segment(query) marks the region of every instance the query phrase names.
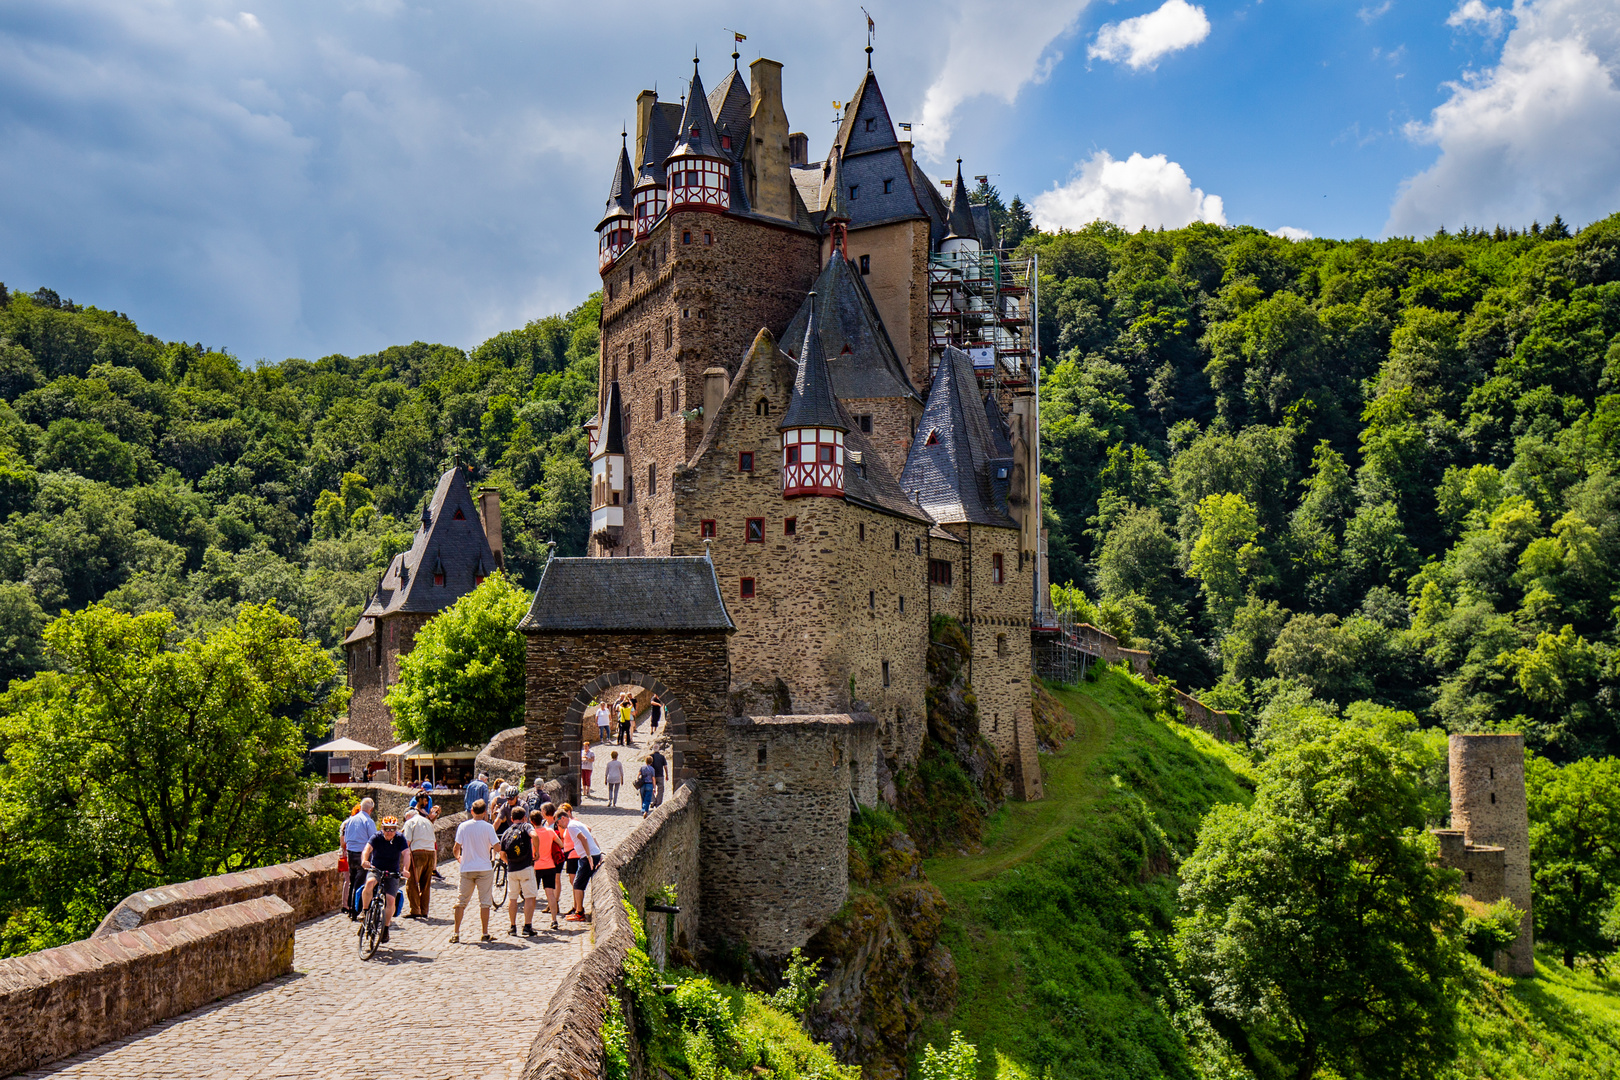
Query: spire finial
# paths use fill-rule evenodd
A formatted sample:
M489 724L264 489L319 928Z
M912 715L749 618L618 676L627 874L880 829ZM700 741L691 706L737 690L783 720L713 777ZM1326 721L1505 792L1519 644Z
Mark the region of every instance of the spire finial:
M861 9L866 18L867 24L868 41L865 50L867 61L867 69L871 72L872 66L873 40L875 33L875 22L863 6Z

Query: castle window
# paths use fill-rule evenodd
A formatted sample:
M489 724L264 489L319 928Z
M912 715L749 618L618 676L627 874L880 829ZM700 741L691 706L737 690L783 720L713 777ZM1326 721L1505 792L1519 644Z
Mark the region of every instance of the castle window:
M901 538L898 530L896 530L893 535L893 549L896 551L900 550L900 542Z
M635 284L635 269L633 266L628 269L628 288L633 291Z
M796 517L789 517L784 519L784 536L796 536Z
M644 332L643 341L643 360L647 362L651 362L653 349L652 338L652 333L650 329Z
M458 506L453 515L453 520L465 520L463 509Z
M849 199L852 201L858 199L859 188L859 184L849 186Z
M922 554L922 540L920 536L914 538L914 542L915 554L920 555Z
M893 193L893 186L894 182L892 178L886 178L883 182L883 190L885 194Z
M997 650L997 656L1004 658L1009 655L1007 640L1007 636L1005 633L997 634L996 646Z
M664 320L664 348L667 350L672 348L673 340L673 316L666 316Z
M902 615L905 611L905 597L901 595L898 599L898 610Z
M706 231L704 234L704 243L711 246L714 242L712 232Z
M707 539L715 538L716 534L716 521L711 519L707 519L700 522L700 539Z
M728 150L732 149L732 139L730 135L721 135L721 141L722 149Z
M939 440L937 429L931 429L925 441L925 444L930 446L938 444Z
M866 527L865 523L859 523L859 539L863 542L866 538Z
M630 406L627 402L623 407L623 428L625 433L629 433L631 426L632 411Z
M655 392L655 399L654 418L655 422L663 420L663 391L660 389Z
M626 345L626 374L633 373L635 366L635 348L633 342Z
M740 472L750 472L754 471L754 453L747 451L740 451L738 459L738 467Z
M679 378L671 379L670 390L669 406L672 413L679 411Z
M745 577L740 579L740 597L746 599L755 597L755 579L751 577Z
M1490 795L1490 802L1493 806L1496 802L1496 795L1493 791Z
M874 118L867 118L865 121L865 131L870 132L874 130Z
M649 463L648 468L647 494L650 496L656 495L657 486L656 463Z
M951 586L951 564L948 560L930 559L928 568L929 582L934 585Z
M1488 767L1488 777L1490 780L1494 780L1494 767Z
M860 430L864 434L870 434L872 431L872 414L863 414L857 418Z
M756 416L769 417L771 414L771 405L767 398L761 397L756 403L755 410Z
M763 742L757 743L757 763L764 766L767 762L767 744Z
M862 275L870 275L870 254L862 254L859 258L859 268Z
M1471 883L1473 880L1473 871L1466 871L1466 880Z
M884 660L881 665L882 675L882 684L884 688L889 688L891 684L890 661Z
M441 572L433 574L433 584L436 586L443 586L445 583L445 575Z
M690 318L690 308L683 308L681 317L684 319Z
M610 279L607 284L607 299L611 302L615 297L615 282Z
M868 606L869 610L875 610L875 590L869 590Z
M998 479L1007 479L1009 471L1009 469L1005 467L998 467L996 475Z
M751 543L763 543L764 537L764 518L747 518L745 532L745 541Z
M999 585L1004 584L1004 557L1002 553L994 553L992 557L992 584Z
M800 445L791 445L786 448L786 464L791 465L797 465L800 461Z
M688 230L682 232L682 240L683 244L690 244L692 235L690 231Z

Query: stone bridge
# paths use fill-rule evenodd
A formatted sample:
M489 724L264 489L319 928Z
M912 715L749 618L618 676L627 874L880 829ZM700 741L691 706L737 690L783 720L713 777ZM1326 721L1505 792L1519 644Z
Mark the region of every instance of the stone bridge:
M106 988L123 986L130 997L169 999L164 983L193 987L205 1002L212 987L239 987L254 978L237 970L255 963L277 964L275 956L250 956L246 929L226 925L237 918L265 926L295 917L285 900L258 887L256 899L201 913L182 895L170 909L155 911L187 889L155 890L141 912L120 916L132 928L0 964L0 1072L31 1062L51 1061L19 1076L76 1078L257 1077L409 1078L413 1080L574 1076L567 1063L599 1054L598 1020L582 1031L573 1023L583 967L616 971L624 952L584 965L606 938L622 938L625 919L616 902L624 846L632 836L647 880L630 883L641 898L658 884L679 882L684 896L696 897L696 800L683 789L645 824L628 783L618 808L606 807L600 780L581 812L615 865L597 876L590 892L596 923L565 923L554 933L537 914L537 938L509 937L505 911L492 913L493 942L479 944L476 900L464 918L462 944L449 944L458 864L443 861L431 895L428 921L396 920L393 938L367 963L357 958L355 926L345 915L322 913L295 926L286 973L97 1046L133 1007L162 1003L122 1001ZM212 951L184 953L158 970L139 971L141 949L181 941L199 928L229 943ZM618 749L630 776L647 748ZM672 812L690 811L679 835L670 840ZM598 1018L603 990L594 988Z

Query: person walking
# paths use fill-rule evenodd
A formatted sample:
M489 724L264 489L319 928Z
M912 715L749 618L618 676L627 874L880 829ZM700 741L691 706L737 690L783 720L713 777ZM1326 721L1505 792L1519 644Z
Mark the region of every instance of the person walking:
M568 832L578 859L578 867L572 883L574 909L565 917L567 921L585 921L584 903L585 891L589 881L601 864L603 853L588 827L573 816L574 807L565 802L558 810L557 818L559 825Z
M467 785L464 791L464 810L470 813L474 801L483 800L488 805L491 794L488 782L488 772L480 772L475 780Z
M508 869L509 895L509 936L518 936L517 913L521 902L524 913L524 925L522 933L526 936L534 936L533 915L537 897L535 869L535 853L538 846L536 832L528 822L526 809L520 804L513 807L510 826L501 835L501 856Z
M611 751L611 757L606 767L604 777L607 786L609 806L616 806L619 792L623 782L623 764L619 759L618 751Z
M648 736L655 734L663 717L664 706L659 696L655 693L651 697L648 712Z
M482 942L493 940L489 932L490 909L493 901L493 867L492 852L500 847L499 838L486 818L487 804L481 799L472 803L471 811L472 817L458 825L453 851L460 864L460 887L458 901L454 909L454 925L450 943L458 943L460 927L465 908L476 889L481 907Z
M656 774L650 763L643 762L638 771L637 787L641 796L642 812L644 819L649 814L656 791Z
M535 846L535 869L540 886L544 889L551 930L559 929L558 873L563 861L563 846L557 832L555 818L555 807L549 802L543 802L530 817L530 823L534 830Z
M383 905L383 925L378 942L386 944L390 939L390 926L396 904L395 900L402 888L405 864L408 858L409 844L399 832L399 823L393 816L385 816L380 824L378 833L362 852L361 862L368 872L360 909L364 910L371 902L376 890L381 887L388 898ZM359 933L364 933L363 924Z
M436 862L437 844L433 820L429 813L419 812L405 821L403 832L410 848L410 863L407 875L407 895L410 907L409 917L424 920L428 917L429 897L433 872Z
M590 743L588 742L583 745L580 769L581 800L591 794L592 777L595 755ZM604 736L603 743L607 742Z
M668 763L660 748L655 748L652 754L647 760L654 770L655 780L655 790L653 806L660 806L664 800L665 792L665 778L668 771Z
M596 721L599 731L599 742L604 744L609 741L610 709L606 700L598 701L596 712Z
M627 694L620 706L619 741L621 745L632 746L631 735L634 726L635 706L633 697Z
M348 867L348 886L344 900L344 907L352 921L358 920L360 908L356 906L356 893L364 880L363 851L379 831L373 819L375 804L368 796L357 805L354 812L340 827L340 844L344 851Z

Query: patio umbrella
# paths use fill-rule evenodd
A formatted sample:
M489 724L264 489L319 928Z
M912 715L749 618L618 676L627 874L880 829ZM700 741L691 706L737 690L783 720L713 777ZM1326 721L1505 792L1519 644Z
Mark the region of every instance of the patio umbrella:
M345 737L328 742L312 748L312 752L326 752L340 754L375 752L376 748L367 744Z

